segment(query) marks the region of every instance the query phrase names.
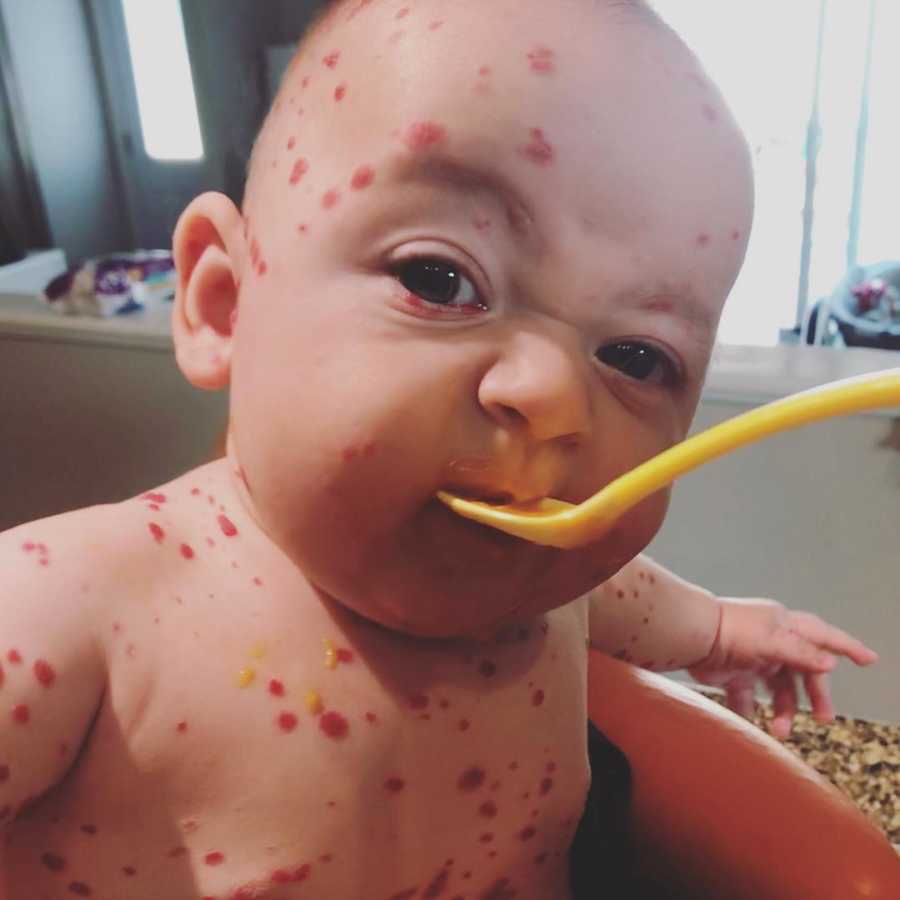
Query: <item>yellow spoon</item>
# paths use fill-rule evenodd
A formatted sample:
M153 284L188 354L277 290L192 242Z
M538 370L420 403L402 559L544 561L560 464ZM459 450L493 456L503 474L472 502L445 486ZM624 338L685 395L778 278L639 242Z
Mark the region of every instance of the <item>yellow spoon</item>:
M881 407L900 406L900 368L835 382L793 395L742 414L683 441L616 479L578 506L548 497L527 505L495 505L465 499L440 491L437 496L459 515L535 543L567 549L585 545L602 537L624 513L680 476L735 449L780 432L819 420Z

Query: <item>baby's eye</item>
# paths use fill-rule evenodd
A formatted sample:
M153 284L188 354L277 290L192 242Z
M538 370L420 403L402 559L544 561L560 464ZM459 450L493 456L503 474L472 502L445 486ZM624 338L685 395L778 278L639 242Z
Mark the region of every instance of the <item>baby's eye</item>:
M649 344L636 341L619 341L601 348L596 355L601 362L619 371L630 378L643 382L666 385L673 384L678 379L678 370L676 365L666 353Z
M480 298L478 290L470 279L453 263L434 258L417 258L398 263L394 268L394 274L407 291L428 303L447 308L467 311L486 310L487 306Z

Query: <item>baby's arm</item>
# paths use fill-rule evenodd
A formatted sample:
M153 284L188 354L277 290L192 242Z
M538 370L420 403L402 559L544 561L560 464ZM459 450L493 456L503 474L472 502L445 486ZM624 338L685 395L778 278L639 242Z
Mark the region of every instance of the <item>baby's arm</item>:
M746 716L752 712L754 688L762 681L772 694L774 715L771 727L773 734L786 738L797 710L796 674L801 676L816 719L827 723L834 715L827 675L837 663L836 655L845 656L861 667L877 661L877 654L850 635L809 613L792 611L772 600L721 598L678 577L642 555L593 592L590 599L590 634L592 647L645 668L664 670L687 668L696 680L725 688L730 708Z
M74 758L102 698L105 677L102 656L91 626L96 586L88 580L90 559L98 566L103 556L102 546L91 546L87 527L93 512L66 515L37 522L0 534L0 827L7 826L26 805L61 780Z

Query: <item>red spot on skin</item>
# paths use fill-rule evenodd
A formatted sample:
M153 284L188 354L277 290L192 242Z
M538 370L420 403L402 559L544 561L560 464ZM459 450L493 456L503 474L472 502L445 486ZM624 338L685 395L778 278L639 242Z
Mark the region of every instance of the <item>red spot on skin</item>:
M709 246L711 240L709 235L705 233L702 233L697 236L696 242L699 247L705 247Z
M33 669L35 677L40 683L46 687L51 686L54 682L56 677L56 673L50 664L43 660L37 660L34 664Z
M294 185L298 184L309 170L309 165L306 159L300 158L294 162L289 180L290 185Z
M351 183L352 190L362 190L367 188L373 184L375 177L375 169L367 165L359 167L352 176Z
M191 495L194 496L200 496L202 493L200 489L195 487L191 491Z
M352 651L346 648L339 648L336 652L336 657L339 663L350 663L354 660L354 655Z
M182 544L180 548L180 552L183 558L187 560L193 559L195 555L194 550L190 546L186 544Z
M442 709L448 709L451 705L450 701L444 698L439 701L439 707Z
M96 835L98 830L96 825L90 824L83 824L79 829L84 833L90 835Z
M543 704L545 697L544 690L538 689L533 692L532 698L532 704L535 706L539 706Z
M218 850L205 854L204 861L207 866L216 866L221 864L224 862L225 858L224 854Z
M299 233L304 235L308 233L308 226L305 224L301 224L297 226L297 230Z
M372 712L366 712L365 717L366 721L373 723L377 722L377 715Z
M142 499L149 501L155 504L164 504L167 500L166 495L159 493L146 493Z
M68 891L73 894L80 896L91 896L92 892L90 887L83 882L73 881L68 886Z
M731 233L731 239L734 241L738 241L741 236L741 232L738 230L733 230ZM652 575L651 577L651 583L653 583Z
M186 733L187 729L188 729L188 725L186 721L180 721L176 726L176 732L181 734Z
M137 871L135 867L131 866L124 866L122 869L123 874L128 877L132 877L136 875Z
M285 694L285 689L283 683L277 679L270 679L268 687L269 693L274 696L280 697Z
M336 68L340 58L340 51L334 51L323 57L323 64L327 67L332 69Z
M293 136L289 138L287 145L287 150L290 151L294 149L296 145L296 138Z
M304 90L308 87L310 82L310 76L306 76L302 79L301 84L301 88Z
M173 848L168 852L167 856L170 858L178 858L187 854L188 852L187 847L181 845Z
M423 694L413 694L408 699L409 706L413 709L421 710L426 708L429 706L430 700L428 696Z
M489 660L485 660L480 663L478 669L479 673L484 677L488 678L494 676L497 670L496 664Z
M408 16L410 11L409 7L403 7L396 13L395 18L397 20L401 20Z
M384 788L388 791L394 793L401 791L405 785L405 781L398 777L393 776L384 781Z
M222 533L227 537L233 537L237 535L238 531L235 525L224 515L219 515L217 519Z
M17 649L12 649L8 652L7 657L8 661L13 664L22 664L22 657Z
M449 870L445 868L441 870L424 890L421 895L424 900L433 900L441 895L445 890L449 876Z
M47 852L41 855L41 861L44 866L51 871L56 872L61 872L66 868L67 862L62 856L51 852Z
M342 715L334 711L330 711L323 714L319 720L319 726L323 733L333 739L340 739L345 737L349 730L349 723Z
M271 882L276 884L297 883L305 881L308 877L311 871L311 864L305 864L293 870L284 868L273 871L270 877Z
M477 218L474 222L476 230L483 232L489 231L491 228L491 219L484 217L486 218Z
M266 275L268 271L268 265L266 261L261 261L257 269L258 275L262 277Z
M341 102L346 95L347 87L346 83L343 83L335 88L334 94L334 98L336 102Z
M429 30L435 31L441 28L444 24L443 20L434 20L429 25Z
M36 545L32 542L28 541L28 542L23 543L22 548L25 553L31 553L36 549Z
M480 806L478 811L481 816L488 818L492 818L496 816L498 810L496 805L491 801L487 801Z
M351 447L343 450L342 457L345 462L351 462L357 458L360 452L355 447Z
M12 811L11 805L7 804L0 808L0 822L4 821L11 815Z
M551 773L555 772L557 767L555 762L549 762L546 767L546 772Z
M485 778L485 774L484 770L478 767L471 767L460 775L457 784L458 789L462 791L469 792L477 790L483 785Z
M433 122L418 122L410 126L405 135L405 142L408 148L415 152L422 152L446 141L447 133L445 127Z
M338 190L334 189L331 189L325 193L322 198L322 207L327 210L334 208L338 203L340 199L340 194Z
M459 730L462 731L467 731L470 726L469 720L465 719L461 719L458 724Z
M517 892L510 887L510 882L508 878L502 878L497 881L480 896L479 900L513 900L516 896Z
M547 141L542 129L535 128L531 130L531 142L520 149L522 154L530 161L540 166L547 166L553 163L555 158L555 151L552 145Z
M530 825L521 830L518 835L519 839L523 841L527 841L533 838L536 833L536 829Z
M290 733L297 727L298 719L294 713L290 712L281 712L277 718L277 723L279 728L286 733Z
M3 783L9 780L10 774L10 769L8 765L4 764L0 766L0 783Z
M702 104L701 110L704 117L707 121L714 124L718 121L719 117L718 111L710 104Z
M481 77L488 77L492 74L492 70L490 66L484 64L478 71L478 75Z
M489 843L493 841L494 837L493 833L483 833L479 838L480 843Z
M263 582L262 579L257 576L253 578L253 582L252 583L256 586L263 586Z
M548 856L548 852L543 852L534 858L534 862L537 866L543 864L546 860Z
M556 71L555 62L555 52L551 49L547 47L538 45L528 55L531 69L537 73L544 75L552 74Z
M165 532L157 523L150 523L148 527L153 539L158 543L162 543L165 537Z
M12 719L19 724L24 724L28 723L30 716L29 706L23 704L19 704L12 708Z
M542 796L548 794L552 789L554 785L554 782L552 778L546 777L541 782L539 791Z

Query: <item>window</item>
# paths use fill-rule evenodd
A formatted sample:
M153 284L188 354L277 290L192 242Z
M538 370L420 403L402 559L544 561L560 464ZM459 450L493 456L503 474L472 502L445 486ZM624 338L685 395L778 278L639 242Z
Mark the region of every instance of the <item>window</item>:
M162 161L187 161L203 159L204 153L193 82L187 49L180 0L122 0L145 149L149 157Z
M757 214L744 269L727 304L719 336L725 344L775 345L781 330L801 322L808 305L832 292L849 268L900 257L900 235L892 220L900 202L900 182L894 169L900 156L900 133L895 124L895 87L900 81L900 57L891 45L900 28L900 4L889 0L651 0L660 14L690 45L723 92L750 142L757 176Z

